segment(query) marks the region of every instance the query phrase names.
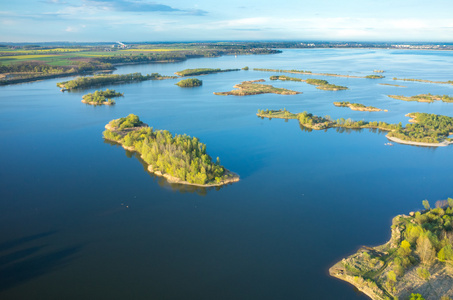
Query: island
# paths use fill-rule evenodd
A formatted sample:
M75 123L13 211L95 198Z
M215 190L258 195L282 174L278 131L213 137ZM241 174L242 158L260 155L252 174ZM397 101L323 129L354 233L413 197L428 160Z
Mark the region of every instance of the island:
M197 87L202 85L202 80L200 80L196 78L187 78L189 79L184 79L180 81L177 83L175 84L178 85L180 87Z
M416 212L412 212L408 215L399 215L393 218L391 229L391 239L386 243L376 247L361 247L355 254L343 259L329 269L330 275L348 282L374 300L401 299L451 300L453 296L453 234L452 230L453 218L453 199L446 200L436 201L436 208L431 208L427 199L422 202L426 210Z
M449 84L453 85L453 80L445 81L436 81L420 79L401 78L394 77L393 76L393 80L407 81L418 82L428 83L439 84Z
M218 69L206 68L198 68L196 69L186 69L181 71L175 72L176 75L184 77L187 76L206 75L208 74L225 72L238 71L240 71L240 69L222 69L216 68Z
M252 69L255 71L270 72L288 73L299 74L308 75L329 76L335 77L354 78L370 78L370 77L364 76L349 75L345 75L329 73L315 73L311 71L301 70L291 70L273 69L257 68ZM372 77L373 78L383 78L384 76L380 77ZM381 76L379 75L367 75L370 76Z
M446 95L433 95L429 93L427 94L422 94L411 96L392 95L388 95L388 97L399 100L407 101L426 102L431 103L435 101L441 101L451 103L453 102L453 97Z
M386 71L382 70L376 69L372 71L375 73L383 73Z
M256 95L260 94L271 93L285 95L291 95L302 94L299 92L282 88L276 88L271 85L260 84L256 82L265 82L264 78L259 80L245 81L240 84L235 85L234 88L237 89L227 92L214 92L215 95L232 95L237 96Z
M158 176L162 176L172 183L184 184L205 187L219 186L239 181L239 176L223 167L220 163L219 157L214 163L206 151L206 145L200 142L197 138L186 135L172 135L168 130L156 130L141 121L138 116L131 114L126 117L110 121L105 127L107 129L102 133L105 139L118 143L125 149L139 153L144 162L148 165L148 171Z
M178 78L175 76L163 76L157 73L155 73L144 75L140 73L131 73L129 74L119 75L115 74L103 75L97 75L90 77L78 77L72 80L57 83L57 86L61 88L62 91L89 88L95 86L100 86L112 84L119 84L126 83L139 82L149 80L156 80L171 79Z
M340 86L332 84L325 80L317 79L304 79L293 77L286 76L282 75L275 75L270 77L270 80L292 81L303 82L304 82L308 84L317 86L317 89L334 91L343 90L347 90L348 88L344 86Z
M328 116L322 117L311 114L306 112L294 114L284 110L266 110L258 110L257 116L262 118L297 119L301 126L315 130L321 130L331 128L339 128L362 129L366 128L377 129L390 132L385 136L390 140L402 144L433 147L446 146L453 143L453 139L448 137L453 133L453 118L447 116L415 112L405 115L412 118L407 126L403 127L401 122L398 124L391 124L377 121L369 122L361 120L357 121L342 118L334 120Z
M381 75L368 75L364 77L367 79L381 79L386 77L382 75Z
M116 103L112 98L117 97L121 97L125 95L123 93L119 93L114 90L111 90L107 89L104 91L100 90L96 90L94 93L90 93L82 96L83 100L80 102L92 105L112 105Z
M399 85L395 84L381 83L379 83L379 85L390 86L397 87L401 87L406 88L406 86Z
M385 109L386 110L381 109L371 106L366 106L362 104L358 103L342 102L334 102L333 104L338 107L348 107L352 110L359 111L368 111L372 112L377 111L383 111L387 112L389 110Z

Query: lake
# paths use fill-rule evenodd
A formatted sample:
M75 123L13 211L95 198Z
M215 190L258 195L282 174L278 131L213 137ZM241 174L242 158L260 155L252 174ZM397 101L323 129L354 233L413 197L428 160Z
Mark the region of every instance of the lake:
M82 95L97 89L62 93L55 83L68 79L57 79L0 87L1 189L0 229L0 299L9 299L338 299L369 299L348 284L328 276L328 268L363 245L374 246L386 242L390 237L391 220L395 215L421 209L424 198L433 202L453 196L453 146L436 148L402 145L386 146L385 134L367 130L338 132L334 129L319 131L303 131L296 120L262 119L255 115L258 109L286 109L292 112L307 111L317 115L358 120L408 123L407 112L425 112L453 116L453 103L428 103L406 102L388 98L388 94L409 96L424 93L453 95L453 85L395 81L392 77L452 81L453 57L452 52L432 51L345 49L283 49L283 54L191 59L180 63L121 66L115 73L156 72L166 75L188 68L241 68L248 65L251 70L198 76L204 82L202 87L185 89L174 85L179 79L145 82L104 87L124 93L115 106L91 106L81 103ZM239 182L219 188L204 189L170 184L148 173L139 159L119 146L104 142L102 135L105 123L133 112L152 127L197 137L207 145L207 152L241 177ZM323 91L305 83L272 81L272 85L302 92L298 95L215 96L213 92L231 91L234 85L246 80L267 79L276 73L252 71L253 68L294 69L363 76L372 74L375 69L385 70L386 78L378 80L286 74L293 77L326 79L331 83L350 87L347 91ZM333 106L333 101L351 101L386 109L390 112L361 112ZM407 88L379 85L379 83L401 84Z

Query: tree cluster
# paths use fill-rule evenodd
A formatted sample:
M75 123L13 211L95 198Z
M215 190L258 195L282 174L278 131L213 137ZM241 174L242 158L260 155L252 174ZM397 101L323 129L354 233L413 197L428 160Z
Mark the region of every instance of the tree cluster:
M105 91L100 90L96 90L94 93L90 93L82 96L84 102L88 103L103 104L104 102L108 102L109 104L113 104L116 102L111 98L124 96L124 94L122 93L117 92L113 90L106 89Z
M139 152L143 160L148 164L152 166L153 170L168 174L190 183L200 184L219 183L227 176L225 168L221 166L219 158L214 164L211 158L206 152L206 145L200 142L197 138L184 135L172 135L169 131L163 130L156 130L143 124L137 116L131 114L127 117L111 121L109 124L114 130L107 130L103 133L106 139L117 141L127 147L133 147L135 151ZM121 131L128 128L132 130Z

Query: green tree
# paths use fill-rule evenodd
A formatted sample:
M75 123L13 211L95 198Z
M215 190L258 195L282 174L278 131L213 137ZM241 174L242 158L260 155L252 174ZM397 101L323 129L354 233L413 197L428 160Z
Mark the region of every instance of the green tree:
M428 210L430 209L430 205L428 200L423 200L422 203L425 209Z
M417 294L412 293L410 299L408 300L425 300L422 296L422 295L417 293Z

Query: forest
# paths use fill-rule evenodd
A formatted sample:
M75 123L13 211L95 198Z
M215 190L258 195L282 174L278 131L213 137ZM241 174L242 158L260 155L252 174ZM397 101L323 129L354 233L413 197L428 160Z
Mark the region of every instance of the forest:
M111 121L104 132L104 138L117 142L127 147L131 147L140 154L142 158L148 165L152 166L153 171L159 171L162 173L166 173L188 183L204 185L209 184L218 184L232 176L220 163L220 159L218 157L214 163L206 151L206 145L200 142L197 138L186 135L172 135L168 130L154 130L139 120L138 116L131 114L128 117Z
M188 76L204 75L208 74L224 72L236 71L240 71L240 69L223 69L223 70L218 68L214 69L210 68L198 68L194 69L186 69L181 71L175 72L175 74L183 77Z

